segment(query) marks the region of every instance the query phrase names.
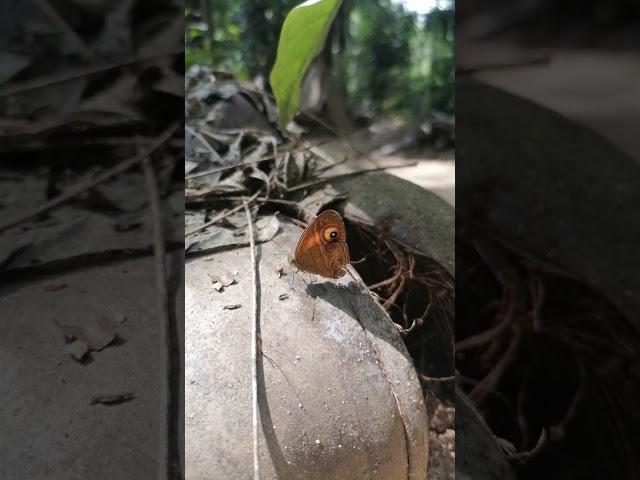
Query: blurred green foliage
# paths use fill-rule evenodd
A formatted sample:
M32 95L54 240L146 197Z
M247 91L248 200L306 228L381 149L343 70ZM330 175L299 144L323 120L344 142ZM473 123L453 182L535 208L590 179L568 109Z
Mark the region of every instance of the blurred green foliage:
M433 10L425 16L408 11L400 4L391 0L345 0L343 7L333 25L325 54L327 62L346 88L348 103L354 110L369 114L388 113L419 115L427 113L433 109L453 114L455 101L453 44L454 16L453 6ZM216 70L229 72L242 79L249 79L259 75L266 79L274 62L280 28L288 11L302 1L298 0L202 0L194 2L189 0L186 9L186 29L185 38L187 67L196 64L210 65Z

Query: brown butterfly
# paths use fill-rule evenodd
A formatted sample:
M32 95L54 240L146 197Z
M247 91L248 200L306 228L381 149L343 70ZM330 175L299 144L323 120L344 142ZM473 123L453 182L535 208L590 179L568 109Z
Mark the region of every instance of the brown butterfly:
M305 229L297 243L292 263L303 271L316 274L328 278L340 278L347 272L346 267L350 262L349 253L346 241L346 229L341 217L336 211L327 210L315 217Z

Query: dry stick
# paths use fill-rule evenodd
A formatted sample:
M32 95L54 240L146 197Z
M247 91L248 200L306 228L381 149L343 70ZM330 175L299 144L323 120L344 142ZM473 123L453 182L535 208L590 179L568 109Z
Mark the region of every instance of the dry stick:
M197 227L186 233L184 237L192 235L216 223L234 213L241 210L252 202L258 197L261 192L259 191L247 200L242 204L227 211L215 217L211 220L198 227Z
M310 219L314 216L310 210L301 206L298 202L287 200L281 199L277 199L266 197L257 197L256 200L261 202L268 203L286 205L295 208L299 211L304 212ZM233 201L240 201L245 199L247 197L232 196L227 197L221 197L205 198L201 200L197 201L186 199L188 203L205 203L210 202ZM356 262L352 261L351 263L358 263L362 261L362 260Z
M478 404L483 402L490 391L497 390L497 385L504 375L508 368L515 361L523 339L523 333L522 328L517 328L514 336L507 350L500 359L495 366L469 393L469 397Z
M442 383L455 382L456 378L456 376L437 377L430 377L422 374L418 374L419 378L424 381L427 382L438 383Z
M388 285L393 284L403 273L403 269L400 267L396 269L396 273L391 277L371 285L367 285L369 289L375 289Z
M382 305L385 310L392 304L395 303L396 300L400 293L401 293L406 281L404 276L403 275L400 279L400 284L388 299Z
M0 225L0 232L15 226L52 209L103 182L125 171L144 160L153 152L162 146L173 135L180 125L179 123L174 123L160 134L143 153L127 159L96 175L90 174L85 176L62 194L44 203L23 215L19 215L1 224Z
M0 145L0 152L32 151L45 150L77 150L81 148L111 148L148 146L150 142L148 140L134 139L127 137L89 137L89 138L69 140L55 140L51 141L43 140L26 143L18 143L18 141L6 142ZM184 150L184 139L172 139L168 144L173 148ZM67 158L62 156L56 160L64 161Z
M171 478L172 462L177 460L176 456L172 450L173 426L173 403L172 393L177 386L173 381L173 376L174 367L171 353L174 346L171 337L172 330L169 312L169 304L166 277L165 259L166 255L162 229L162 223L160 207L160 199L155 174L149 157L145 157L142 162L142 167L148 192L153 229L153 236L155 267L157 311L164 324L164 343L167 348L167 356L166 373L170 392L165 392L166 398L166 426L165 437L168 443L165 461L161 465L159 479Z
M207 175L212 173L216 173L228 170L242 167L264 161L270 161L287 154L291 154L302 153L321 146L334 142L336 140L332 138L307 147L294 150L281 152L280 154L270 156L249 162L223 166L214 168L191 174L184 177L187 180ZM341 160L325 168L328 169L345 162L344 160ZM412 162L401 166L411 166L416 164L418 162ZM361 131L359 129L355 132ZM206 132L203 132L206 136Z
M112 63L104 65L77 68L63 73L57 73L25 82L17 82L0 89L0 97L7 96L26 91L45 87L54 84L97 73L142 62L154 60L181 53L185 50L183 48L179 50L171 50L146 57L138 57L127 60L123 62Z
M455 348L456 352L462 351L484 345L503 333L514 323L515 309L516 309L515 302L510 302L504 316L498 323L498 324L482 332L471 336L456 343Z
M329 182L342 178L356 175L364 173L384 170L396 168L401 168L409 166L413 166L418 163L414 161L415 162L411 162L399 165L392 165L368 169L364 169L348 172L346 173L324 178L318 180L305 183L297 185L293 187L286 189L288 193Z
M253 222L250 210L248 206L251 200L247 200L243 205L247 218L250 247L251 257L252 281L254 290L252 298L252 350L251 354L252 376L253 419L253 450L254 472L254 480L260 480L259 470L258 427L258 397L257 374L258 342L258 324L259 320L258 291L258 282L256 265L255 242L254 237Z
M287 154L287 153L292 154L304 152L328 142L318 144L295 150L282 152L280 154L263 157L253 161L240 163L213 168L191 174L185 176L186 181L213 173L216 173L232 169L239 168L265 161L270 161Z

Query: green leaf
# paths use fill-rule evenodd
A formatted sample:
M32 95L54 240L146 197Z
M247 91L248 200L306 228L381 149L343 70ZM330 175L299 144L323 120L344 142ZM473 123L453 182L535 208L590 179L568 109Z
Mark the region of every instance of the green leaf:
M270 75L270 83L275 96L279 112L278 124L283 130L291 120L299 108L301 93L301 83L311 63L323 49L328 32L343 0L308 0L291 10L285 19L280 35L276 60Z

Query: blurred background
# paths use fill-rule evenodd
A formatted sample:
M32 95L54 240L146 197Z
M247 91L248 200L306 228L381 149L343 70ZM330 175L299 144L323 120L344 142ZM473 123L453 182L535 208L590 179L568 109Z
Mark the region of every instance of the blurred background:
M375 133L385 133L384 142L374 145L361 145L363 149L388 158L383 160L404 162L409 166L389 171L431 190L454 205L454 164L453 160L455 87L454 82L454 5L452 1L346 0L342 6L328 36L326 47L310 68L303 91L302 110L313 116L312 120L299 116L295 119L313 136L321 124L325 133L348 135L373 124ZM274 62L280 30L286 14L300 2L295 0L257 0L238 2L227 0L189 0L186 5L186 68L208 67L215 71L231 74L235 80L249 82L258 89L270 91L267 79Z
M342 82L345 89L347 105L357 114L374 115L383 113L401 115L422 115L434 109L453 115L454 108L453 40L454 18L453 1L436 1L348 0L344 4L331 30L325 59L336 78ZM229 0L189 0L186 9L186 66L205 65L233 74L239 80L266 79L274 61L281 26L288 11L301 2L297 0L256 0L241 2Z

